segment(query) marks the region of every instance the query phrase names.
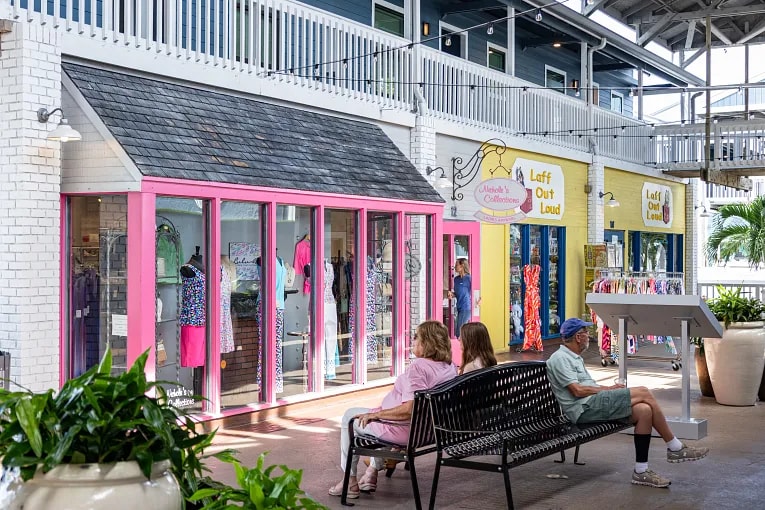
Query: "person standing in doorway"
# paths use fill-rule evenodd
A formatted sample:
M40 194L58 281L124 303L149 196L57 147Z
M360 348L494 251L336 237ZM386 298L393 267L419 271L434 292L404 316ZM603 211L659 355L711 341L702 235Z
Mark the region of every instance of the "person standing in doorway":
M455 322L455 336L459 338L461 327L469 321L472 313L472 282L469 265L466 258L458 258L454 267L455 273L453 289L449 291L449 299L456 298L456 306L457 314Z

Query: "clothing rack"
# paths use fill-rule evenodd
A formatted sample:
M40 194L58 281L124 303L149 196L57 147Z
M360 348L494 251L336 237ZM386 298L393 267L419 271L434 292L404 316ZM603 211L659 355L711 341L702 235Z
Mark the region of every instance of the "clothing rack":
M680 295L685 294L684 283L684 272L646 272L626 271L622 269L596 269L597 279L591 284L592 292L597 293L648 294L669 294ZM646 356L637 354L640 343L650 342L654 344L664 344L667 351L673 355L669 360L673 370L677 371L682 365L681 355L675 345L672 337L652 336L645 336L635 337L628 334L627 351L625 355L631 359L666 362L669 358L662 356ZM591 317L598 327L599 347L602 366L618 363L619 354L617 338L615 333L591 311Z

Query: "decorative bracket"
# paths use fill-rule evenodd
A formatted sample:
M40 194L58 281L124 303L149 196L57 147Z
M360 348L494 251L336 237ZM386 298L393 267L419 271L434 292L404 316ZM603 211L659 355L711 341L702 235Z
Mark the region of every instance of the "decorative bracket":
M514 171L503 162L503 156L508 149L504 141L494 138L483 142L479 148L470 158L467 162L463 164L463 157L452 157L452 180L453 188L451 201L459 201L463 200L464 196L459 190L467 186L475 180L481 173L482 162L489 155L496 154L498 158L497 164L488 170L492 177L498 172L505 172L511 179Z

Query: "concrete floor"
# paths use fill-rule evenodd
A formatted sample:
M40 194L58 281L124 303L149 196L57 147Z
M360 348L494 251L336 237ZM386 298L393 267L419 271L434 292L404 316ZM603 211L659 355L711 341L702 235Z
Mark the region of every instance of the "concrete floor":
M728 407L719 405L712 399L699 396L695 374L692 379L691 417L708 419L708 436L697 443L711 448L710 456L696 463L667 464L663 442L654 437L649 459L650 468L673 480L670 489L658 489L631 485L630 478L634 460L633 437L626 434L617 434L583 445L580 458L586 466L572 465L573 449L566 464L555 464L551 456L514 469L510 474L516 508L521 509L752 509L765 509L765 403L749 407ZM267 464L283 464L304 470L302 487L311 497L333 509L343 508L338 498L327 495L327 489L343 477L339 465L339 420L347 406L377 406L387 388L361 399L352 395L291 413L287 408L284 415L243 428L234 428L218 431L217 447L235 447L246 465L253 465L261 452L268 451ZM494 509L507 508L500 474L446 468L441 472L436 509ZM680 415L680 374L671 370L669 362L629 360L629 386L645 385L653 389L668 415ZM358 508L413 509L414 505L408 473L400 466L390 480L380 475L377 492L354 501ZM417 464L422 499L427 509L435 455L421 457ZM586 357L588 367L599 382L610 385L616 374L617 367L602 368L596 349L591 348ZM551 344L544 353L512 353L502 356L505 360L544 359L558 347ZM213 464L214 476L232 484L235 479L229 466ZM569 478L550 478L549 475L564 475Z

